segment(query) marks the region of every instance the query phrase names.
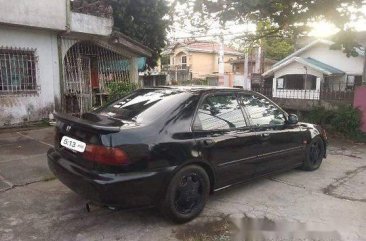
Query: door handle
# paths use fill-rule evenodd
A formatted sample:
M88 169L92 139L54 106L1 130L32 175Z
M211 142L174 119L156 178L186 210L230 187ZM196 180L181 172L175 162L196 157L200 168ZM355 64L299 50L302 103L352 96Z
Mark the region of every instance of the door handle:
M268 133L265 133L261 134L261 137L270 137L270 134Z
M203 146L208 147L212 146L217 142L215 140L211 139L205 139L200 141Z

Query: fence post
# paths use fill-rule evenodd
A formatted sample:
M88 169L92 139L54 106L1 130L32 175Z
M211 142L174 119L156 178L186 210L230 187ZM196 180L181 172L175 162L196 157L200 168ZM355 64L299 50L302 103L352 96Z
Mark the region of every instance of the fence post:
M315 92L319 91L320 92L321 86L321 79L319 76L316 80L316 91ZM319 98L316 99L320 100L320 93L319 94Z
M139 80L138 69L138 59L137 57L133 57L129 60L129 64L130 80L133 84L134 83L138 84Z

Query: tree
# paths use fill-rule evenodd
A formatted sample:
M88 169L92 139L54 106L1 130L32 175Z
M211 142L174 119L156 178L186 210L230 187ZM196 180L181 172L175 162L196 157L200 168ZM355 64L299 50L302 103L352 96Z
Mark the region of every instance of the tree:
M296 36L291 35L293 36L266 36L261 39L259 44L261 45L264 50L265 56L267 58L279 61L294 52L295 48L295 42ZM270 22L266 21L267 22L259 22L257 25L257 35L261 35L259 34L265 31L269 31L272 27L273 30L273 27Z
M170 20L166 17L170 9L166 0L76 0L73 2L79 2L79 5L83 5L83 3L93 3L100 2L112 6L113 10L114 27L119 31L140 42L151 49L152 49L152 57L147 60L147 63L150 68L155 67L158 59L162 50L165 46L167 34L167 29L170 25Z
M147 63L149 67L154 67L157 65L157 61L163 48L165 47L167 30L170 24L169 20L165 18L169 10L166 0L109 0L114 10L114 18L115 26L123 33L147 46L153 50L153 57L148 59Z
M278 61L286 57L292 53L293 53L295 49L292 41L287 39L273 38L267 38L262 41L262 46L265 52L265 57L274 60Z
M334 24L340 29L339 36L343 36L353 31L349 26L350 19L355 20L364 16L361 10L361 6L365 5L364 0L313 0L311 1L305 0L213 0L176 0L176 1L187 5L187 13L194 11L196 15L200 15L201 20L215 19L224 25L228 22L241 23L247 23L270 22L272 27L257 32L253 39L262 39L269 36L280 37L292 34L306 34L309 30L308 23L319 21L326 21ZM358 47L354 41L348 41L350 38L338 37L338 43L344 47L347 54L354 55L354 47Z

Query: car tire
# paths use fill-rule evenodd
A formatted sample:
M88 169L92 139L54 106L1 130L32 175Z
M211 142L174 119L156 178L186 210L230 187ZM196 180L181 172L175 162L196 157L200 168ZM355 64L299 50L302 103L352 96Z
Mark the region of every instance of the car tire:
M321 137L317 136L318 137L313 138L311 142L307 145L306 150L306 155L305 160L301 168L303 170L308 171L312 171L317 170L320 166L325 155L325 147L323 139Z
M206 172L202 167L195 165L190 165L183 168L176 173L171 180L168 187L164 198L161 203L161 211L167 218L176 223L185 223L197 217L203 210L209 195L210 187L210 183L209 178Z

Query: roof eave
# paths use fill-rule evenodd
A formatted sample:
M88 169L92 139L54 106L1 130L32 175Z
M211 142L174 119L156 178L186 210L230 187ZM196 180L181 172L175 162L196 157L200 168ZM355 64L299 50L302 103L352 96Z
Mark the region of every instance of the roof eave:
M119 44L128 49L140 57L152 57L152 52L154 51L141 43L135 40L120 32L116 31L114 31L111 36L111 38L114 44Z
M316 65L310 63L299 57L294 57L282 63L281 64L276 66L262 74L263 77L267 77L273 74L278 70L281 69L294 62L297 62L307 66L316 70L326 75L331 76L342 76L346 73L342 72L336 73L333 73L322 68Z
M321 43L329 45L330 45L334 43L332 41L320 39L321 40L316 40L312 42L306 46L296 51L273 65L275 66L273 67L277 66L290 59L297 56L298 55L309 49L318 44Z

